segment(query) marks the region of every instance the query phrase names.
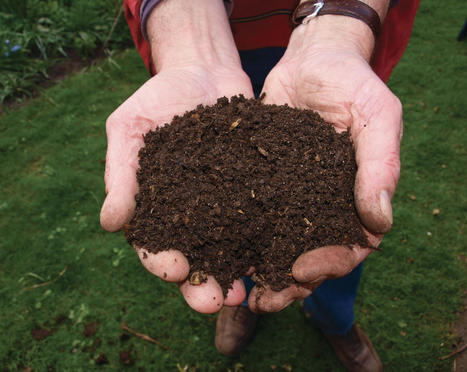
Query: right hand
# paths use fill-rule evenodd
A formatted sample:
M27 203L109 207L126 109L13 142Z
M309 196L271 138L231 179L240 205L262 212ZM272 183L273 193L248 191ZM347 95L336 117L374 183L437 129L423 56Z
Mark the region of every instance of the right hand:
M171 121L174 115L179 115L195 108L198 104L213 105L219 97L242 94L248 98L253 97L251 84L246 74L240 69L224 68L216 66L184 66L163 69L143 85L115 111L107 119L106 127L108 144L106 158L105 181L107 195L101 210L101 225L108 231L113 232L121 229L123 225L130 222L135 210L135 196L138 191L136 175L138 167L138 150L144 146L143 134ZM195 310L202 313L214 313L224 305L235 306L241 303L245 297L245 289L242 280L236 280L224 300L221 288L213 277L209 277L207 282L197 286L191 285L187 279L190 268L186 258L179 250L165 251L155 254L147 252L144 247L135 247L143 265L148 271L166 281L179 283L180 289L188 304Z

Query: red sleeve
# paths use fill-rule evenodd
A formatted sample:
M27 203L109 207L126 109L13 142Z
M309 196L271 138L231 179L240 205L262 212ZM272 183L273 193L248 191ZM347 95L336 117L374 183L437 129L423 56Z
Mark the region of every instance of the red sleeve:
M148 42L143 36L141 29L140 9L141 5L141 0L123 0L125 11L125 16L134 42L136 47L144 62L151 75L154 75L155 73L152 63L150 47Z
M255 49L273 46L281 46L286 47L291 33L290 12L296 4L296 0L270 0L266 2L261 1L253 2L249 0L235 0L233 13L231 19L233 33L237 47L241 50ZM383 81L387 81L392 71L402 56L410 38L414 20L420 0L399 0L398 4L388 13L376 45L375 52L371 65L375 72ZM151 60L151 54L149 44L142 35L140 13L141 0L123 0L125 7L125 15L135 44L146 66L153 76L155 72Z
M287 46L291 31L290 15L297 3L295 0L273 0L252 2L251 0L235 0L233 13L231 19L232 28L237 47L241 50L247 50L273 46ZM392 71L402 56L410 38L414 20L420 0L399 0L396 6L391 9L386 18L376 44L375 53L371 64L374 71L383 81L387 81Z
M398 4L390 10L385 20L382 31L378 38L372 63L372 67L375 72L383 81L387 81L394 68L401 58L409 41L415 17L419 4L420 0L399 0Z

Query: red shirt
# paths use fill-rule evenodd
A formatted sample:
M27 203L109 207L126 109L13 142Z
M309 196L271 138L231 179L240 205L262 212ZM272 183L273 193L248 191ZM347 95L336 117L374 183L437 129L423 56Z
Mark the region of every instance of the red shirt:
M232 14L230 18L233 34L238 50L248 50L269 47L286 47L292 30L290 19L291 12L297 4L297 0L271 0L265 1L235 0ZM399 0L398 4L391 9L386 18L376 44L374 56L371 64L374 71L383 81L387 81L393 69L401 58L409 40L415 16L420 0ZM125 7L125 15L136 46L148 69L154 74L152 64L149 44L143 36L141 30L140 10L141 0L123 0Z

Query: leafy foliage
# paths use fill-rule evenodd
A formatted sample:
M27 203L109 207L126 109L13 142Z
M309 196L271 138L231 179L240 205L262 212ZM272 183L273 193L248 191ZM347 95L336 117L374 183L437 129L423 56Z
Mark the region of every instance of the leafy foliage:
M121 4L119 0L1 0L0 9L0 102L14 98L20 98L31 95L38 80L48 77L47 72L48 68L59 60L67 57L70 52L82 58L88 58L105 45L107 52L129 44L130 35L126 26L121 18L108 39L112 25L118 14Z

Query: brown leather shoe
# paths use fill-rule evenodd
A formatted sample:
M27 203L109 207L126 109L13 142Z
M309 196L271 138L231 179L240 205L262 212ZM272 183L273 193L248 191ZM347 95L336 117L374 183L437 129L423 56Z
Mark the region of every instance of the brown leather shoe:
M367 335L355 324L345 336L337 335L324 334L332 346L338 357L347 370L351 372L382 372L383 368L382 363L377 353Z
M219 313L217 320L216 327L215 346L220 353L231 357L237 356L240 352L251 340L254 334L257 321L259 316L248 309L248 307L238 306L231 307L227 306L224 306Z

